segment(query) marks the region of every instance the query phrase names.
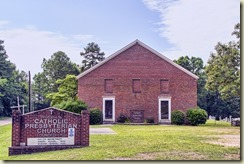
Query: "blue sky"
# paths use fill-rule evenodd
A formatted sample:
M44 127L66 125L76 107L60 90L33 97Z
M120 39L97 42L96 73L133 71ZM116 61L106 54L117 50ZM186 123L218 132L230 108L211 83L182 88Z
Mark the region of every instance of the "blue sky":
M73 62L80 64L82 60L79 54L87 44L92 41L98 43L101 49L108 56L125 46L136 39L138 39L172 60L184 55L200 57L206 62L211 52L218 41L227 42L234 39L231 33L235 24L240 21L240 1L234 0L71 0L35 0L1 0L0 31L0 39L5 40L5 47L11 61L16 64L18 69L26 71L30 70L34 74L41 71L41 64L43 58L49 59L52 54L60 50L65 52L69 56Z

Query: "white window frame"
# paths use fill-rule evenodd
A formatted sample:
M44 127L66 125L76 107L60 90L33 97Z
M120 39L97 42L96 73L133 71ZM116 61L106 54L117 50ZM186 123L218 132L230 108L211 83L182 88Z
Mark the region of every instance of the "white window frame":
M160 108L158 108L159 120L160 123L165 122L171 122L171 98L159 98L158 101L158 105L159 103L158 107ZM168 101L168 118L170 119L161 119L161 101Z
M115 98L113 97L103 97L103 121L110 121L115 122ZM112 115L112 119L105 119L105 101L108 100L112 100L113 104L112 109L113 114Z

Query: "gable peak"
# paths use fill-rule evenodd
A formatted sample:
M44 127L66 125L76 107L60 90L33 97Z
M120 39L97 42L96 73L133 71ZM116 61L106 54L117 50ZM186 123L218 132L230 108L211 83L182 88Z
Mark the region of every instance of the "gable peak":
M76 77L78 79L84 76L97 68L113 58L126 50L137 44L138 44L143 47L150 51L161 58L177 68L184 72L195 79L198 79L199 77L187 70L181 66L175 63L171 60L165 56L161 54L147 45L142 42L138 39L135 40L126 46L116 52L108 57L104 60L91 68L84 72L80 74Z

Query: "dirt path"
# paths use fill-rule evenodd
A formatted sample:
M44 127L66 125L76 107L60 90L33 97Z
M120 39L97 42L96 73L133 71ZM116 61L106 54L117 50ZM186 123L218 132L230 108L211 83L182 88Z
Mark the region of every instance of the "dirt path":
M116 132L115 132L110 128L90 128L90 134L116 134Z
M6 118L8 119L0 120L0 126L7 125L7 124L11 124L12 122L12 118Z
M228 147L240 147L240 135L217 135L213 136L218 138L219 139L211 141L207 141L207 143L221 145Z

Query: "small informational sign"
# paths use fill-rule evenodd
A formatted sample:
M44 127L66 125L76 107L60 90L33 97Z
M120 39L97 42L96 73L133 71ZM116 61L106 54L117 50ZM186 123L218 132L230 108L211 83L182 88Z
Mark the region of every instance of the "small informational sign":
M69 128L68 135L70 137L74 137L75 133L75 129L73 128Z
M75 128L69 128L68 131L68 137L58 137L42 138L27 138L27 145L74 145Z
M131 121L133 123L143 123L144 121L144 110L132 110L130 111Z
M56 137L52 138L27 138L27 143L28 147L30 145L74 145L74 137L69 137L63 138L59 137Z

